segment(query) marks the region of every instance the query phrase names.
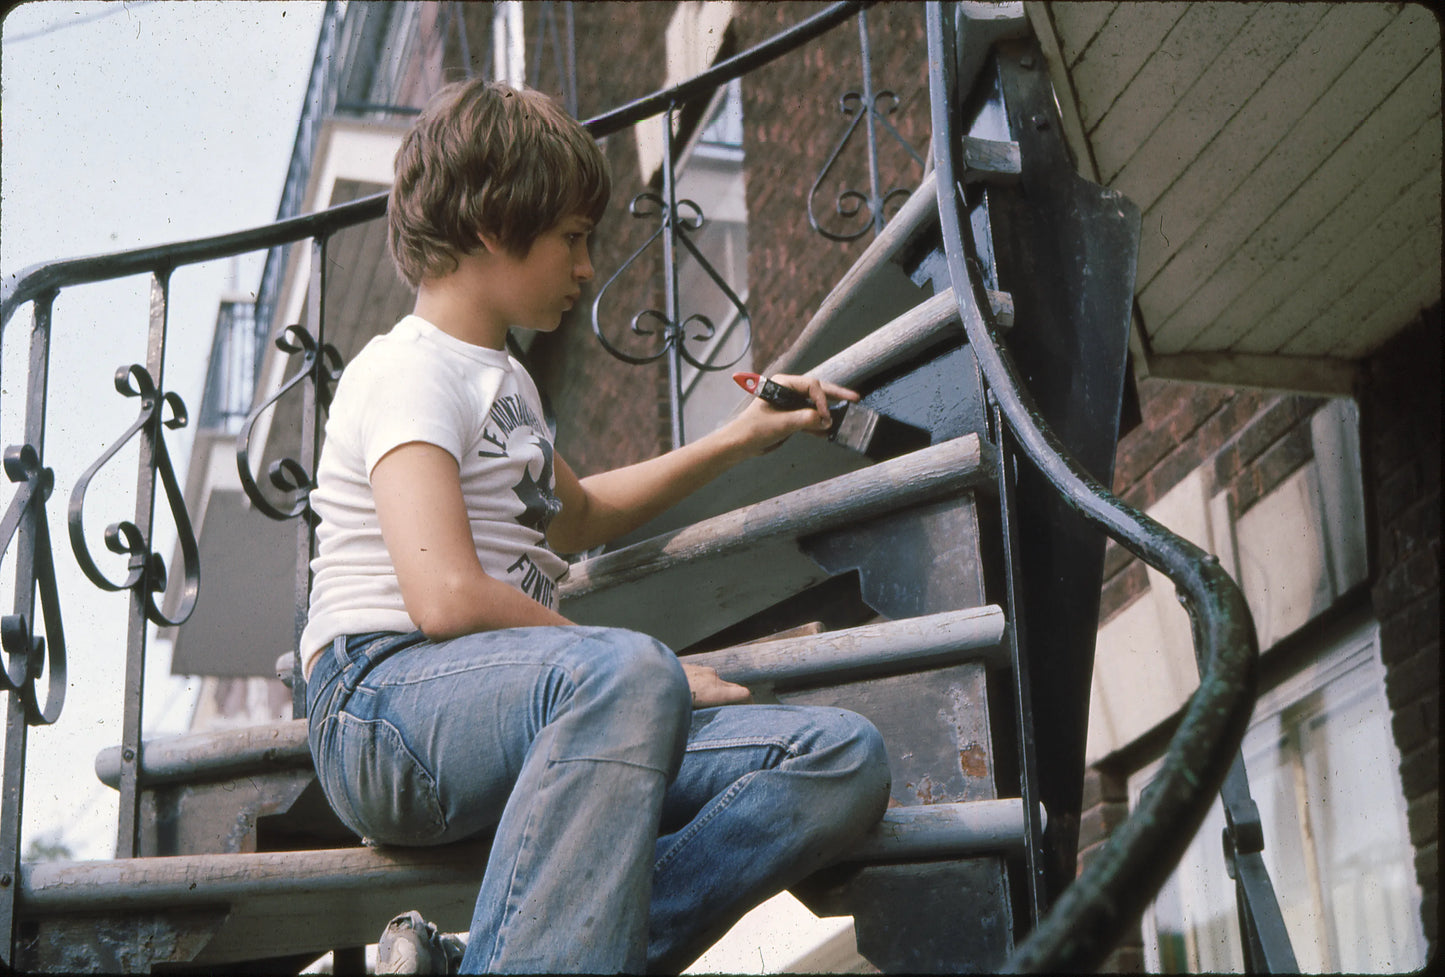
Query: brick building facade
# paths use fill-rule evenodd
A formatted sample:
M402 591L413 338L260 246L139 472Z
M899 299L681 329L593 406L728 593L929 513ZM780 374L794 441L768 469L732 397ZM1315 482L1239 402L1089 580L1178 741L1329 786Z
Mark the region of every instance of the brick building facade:
M1399 774L1420 897L1420 921L1431 954L1438 942L1439 889L1440 371L1440 311L1438 305L1369 361L1358 394L1369 572L1367 582L1341 597L1301 631L1326 628L1329 620L1356 607L1377 620L1389 720L1400 759ZM1215 486L1227 493L1230 509L1240 516L1314 458L1309 422L1329 402L1315 397L1147 380L1139 384L1143 422L1120 440L1114 490L1130 503L1147 511L1194 471L1207 470ZM1086 774L1080 840L1080 869L1104 847L1111 832L1129 815L1131 774L1151 755L1156 755L1173 724L1166 722L1090 766ZM1144 564L1110 543L1100 619L1103 628L1147 591L1149 582ZM1273 649L1264 646L1263 688L1309 661L1308 634L1288 636ZM1137 937L1116 948L1103 970L1144 972L1143 944Z
M796 337L832 286L872 239L870 233L848 243L828 240L808 227L808 190L823 170L848 124L836 99L863 86L858 31L840 27L811 44L801 57L783 59L744 78L741 87L747 220L747 303L752 316L752 364L762 370ZM558 441L580 475L637 461L669 446L664 364L633 366L615 360L601 348L585 322L591 299L656 227L656 217L637 219L628 212L631 199L645 188L632 135L625 133L603 140L613 179L613 197L594 238L595 277L590 291L562 329L538 339L530 355L541 385L551 395L559 426ZM587 68L588 85L579 94L579 115L585 117L659 88L665 83L666 38L673 5L600 4L578 6L579 63ZM926 63L917 57L924 44L921 13L909 5L884 5L869 14L874 84L899 96L891 122L916 154L926 157L929 126ZM603 327L612 342L637 355L656 349L656 344L629 336L626 321L635 309L662 307L661 249L655 242L608 292L602 307ZM744 50L817 11L812 3L738 4L719 50ZM825 220L841 187L867 187L867 161L860 131L854 135L814 205ZM913 187L923 175L922 168L895 139L880 139L880 168L887 186ZM607 61L604 70L590 71L589 53L605 48L606 33L628 22L629 58ZM657 189L660 178L650 173L650 187ZM818 92L836 93L821 101Z
M1439 818L1441 414L1441 319L1438 305L1371 361L1366 385L1360 396L1370 508L1372 579L1370 598L1381 628L1381 648L1395 739L1401 754L1401 777L1407 803L1410 838L1416 850L1415 868L1423 894L1422 915L1426 936L1433 951L1439 941Z

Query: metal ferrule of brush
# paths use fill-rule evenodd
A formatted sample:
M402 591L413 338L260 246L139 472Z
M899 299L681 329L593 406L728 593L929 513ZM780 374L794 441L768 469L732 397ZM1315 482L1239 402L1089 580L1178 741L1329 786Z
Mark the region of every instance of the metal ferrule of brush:
M866 408L849 410L849 404L845 403L831 409L832 424L829 434L829 440L860 450L871 444L880 418L878 413Z

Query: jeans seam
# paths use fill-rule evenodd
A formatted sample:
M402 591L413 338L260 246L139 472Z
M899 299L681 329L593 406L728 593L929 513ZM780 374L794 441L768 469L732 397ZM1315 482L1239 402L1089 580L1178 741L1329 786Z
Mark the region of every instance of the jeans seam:
M503 667L514 668L522 666L531 667L546 671L554 671L562 673L573 686L577 684L571 670L565 666L553 663L543 663L532 660L520 660L516 661L490 661L482 663L467 663L451 669L417 677L408 677L377 683L377 688L398 688L415 685L441 678L446 678L475 671Z
M713 749L729 749L739 747L775 747L784 751L790 759L802 754L795 741L770 737L734 737L732 738L689 742L684 751L690 753Z
M730 806L732 802L760 771L753 770L736 780L722 796L716 799L707 813L696 818L689 824L685 833L678 837L665 856L654 863L654 875L665 866L699 833Z
M580 762L605 763L617 764L658 774L666 778L668 774L668 770L633 761L610 757L579 756L575 757L559 757L548 761L553 764Z
M483 972L492 972L504 949L504 939L513 910L517 907L518 875L522 866L524 854L530 855L530 850L534 842L534 825L540 806L533 801L528 809L527 822L523 825L508 880L501 916L495 928L491 951ZM556 746L555 737L549 739L546 776L554 775L553 765ZM546 784L538 783L535 793L540 794Z

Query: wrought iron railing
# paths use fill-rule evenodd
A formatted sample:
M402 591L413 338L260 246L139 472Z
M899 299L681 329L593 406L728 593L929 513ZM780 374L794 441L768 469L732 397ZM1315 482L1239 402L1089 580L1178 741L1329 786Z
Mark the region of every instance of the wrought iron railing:
M117 391L140 402L137 418L80 480L70 506L70 536L77 560L97 587L129 592L117 858L137 853L141 711L147 629L185 620L199 586L198 553L164 438L187 421L184 404L163 385L169 282L173 270L189 264L308 241L311 250L308 322L285 328L276 344L301 360L276 393L256 408L236 440L239 472L253 503L274 518L295 518L297 531L297 629L304 622L314 530L305 501L318 451L318 416L341 364L326 340L324 302L327 241L339 231L384 216L385 192L326 210L223 236L43 264L23 271L0 297L0 337L21 305L33 304L23 439L5 455L5 473L18 487L0 523L0 544L15 554L15 612L3 618L7 722L0 816L0 926L6 963L11 962L27 726L57 719L66 682L64 638L45 505L55 480L44 464L52 308L59 291L70 286L140 274L150 275L151 297L146 363L123 366L116 374ZM1014 959L1018 967L1076 969L1095 964L1163 882L1230 768L1252 702L1255 652L1252 625L1237 587L1211 558L1114 498L1069 460L1035 414L997 339L981 281L970 275L970 240L959 218L950 63L953 42L947 10L933 3L928 10L930 75L940 215L954 290L975 300L959 302L966 330L1012 433L1027 455L1077 508L1131 550L1172 577L1187 596L1205 673L1166 758L1161 784L1100 857L1061 897ZM662 225L649 241L664 240L672 278L664 309L638 314L656 327L669 370L675 440L682 440L679 411L682 364L718 369L689 354L684 344L713 326L682 317L676 297L675 256L696 219L675 195L671 116L681 108L857 16L866 52L865 1L831 5L785 31L683 82L593 118L585 124L597 138L664 115L663 192L648 199ZM100 571L85 540L81 514L90 477L130 441L139 447L135 518L114 523L105 534L106 549L125 559L126 574L117 582ZM255 422L284 394L302 397L299 451L270 465L264 491L250 464ZM870 133L870 190L840 197L840 214L855 204L874 230L896 192L882 191L877 171L875 123L886 123L865 65L864 89L839 150L862 120ZM152 521L157 495L163 493L181 539L182 601L166 616L157 599L175 571L153 550ZM304 714L304 685L298 673L293 684L297 716ZM1248 825L1247 810L1226 801L1232 824ZM44 634L36 625L37 593Z
M1042 418L1011 359L989 304L972 227L962 218L963 156L957 151L959 94L954 76L959 25L953 8L933 0L928 5L927 22L934 156L940 221L948 266L965 332L1014 442L1072 508L1174 583L1190 616L1201 684L1188 702L1154 784L1125 824L1114 830L1104 851L1063 891L1047 915L1014 954L1011 969L1050 973L1095 970L1172 874L1222 787L1228 823L1226 847L1231 866L1248 859L1251 917L1259 923L1247 936L1246 959L1276 973L1297 970L1267 875L1257 871L1262 838L1238 752L1254 705L1258 651L1252 616L1240 589L1214 557L1116 497L1073 459ZM1256 942L1261 932L1269 933L1268 948ZM1250 951L1268 950L1263 959L1251 959Z

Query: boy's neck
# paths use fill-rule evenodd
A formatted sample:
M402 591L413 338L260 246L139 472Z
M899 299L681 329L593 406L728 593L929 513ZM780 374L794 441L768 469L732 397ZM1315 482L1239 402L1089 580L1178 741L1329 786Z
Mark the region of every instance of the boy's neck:
M455 272L441 277L425 279L419 284L413 313L455 339L474 345L499 350L504 350L509 326L488 303L482 275L478 275L465 254Z

